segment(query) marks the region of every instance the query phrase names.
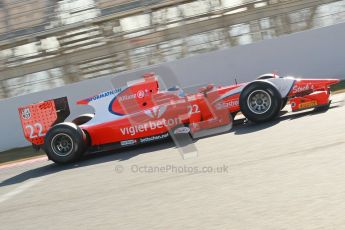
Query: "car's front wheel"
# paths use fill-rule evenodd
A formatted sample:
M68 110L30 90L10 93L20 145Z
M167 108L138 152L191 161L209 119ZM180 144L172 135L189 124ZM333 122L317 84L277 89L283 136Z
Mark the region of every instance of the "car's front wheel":
M57 163L61 164L75 162L81 158L86 149L86 137L84 132L76 125L72 123L66 123L61 123L54 126L49 130L45 137L44 149L49 159Z
M288 98L283 98L282 101L281 110L285 108L285 107L288 103L289 99L288 101Z
M240 98L240 105L241 111L248 120L258 123L268 121L274 119L278 115L282 105L282 99L280 94L276 88L271 84L267 82L261 81L256 81L246 86L241 93Z

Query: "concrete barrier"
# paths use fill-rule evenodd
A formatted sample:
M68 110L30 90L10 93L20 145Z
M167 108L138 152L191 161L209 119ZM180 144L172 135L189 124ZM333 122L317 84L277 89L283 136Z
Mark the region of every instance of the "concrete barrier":
M345 78L345 23L332 26L298 33L243 46L239 46L199 55L137 70L85 81L53 89L27 95L1 100L0 105L1 116L0 123L0 151L29 145L23 136L17 109L20 106L62 96L68 96L72 112L68 120L72 119L81 113L90 112L90 107L75 106L75 101L88 97L111 88L111 78L115 77L121 81L138 78L145 72L154 70L163 76L166 68L171 68L181 86L185 87L209 83L222 84L232 84L236 78L238 82L249 81L264 73L275 71L281 75L291 75L309 78L319 78L330 77Z

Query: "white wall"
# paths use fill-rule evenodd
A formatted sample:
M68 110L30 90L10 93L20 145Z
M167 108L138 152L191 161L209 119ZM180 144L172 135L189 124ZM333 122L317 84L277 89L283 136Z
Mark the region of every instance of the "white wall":
M174 73L181 86L185 87L209 83L222 84L232 84L236 76L238 82L249 81L264 73L275 71L282 75L292 75L312 78L333 77L345 79L345 22L334 26L298 33L260 42L253 44L226 49L179 60L152 67L148 67L140 70L130 71L115 75L117 82L124 82L128 79L134 79L140 77L142 73L153 70L159 73L169 84L175 84L169 80L170 74L166 68L170 68ZM88 107L74 106L76 100L88 97L111 88L110 79L115 76L108 76L77 83L54 89L8 99L0 100L1 117L0 122L0 151L12 148L30 145L23 137L17 107L40 101L64 96L68 97L72 112L69 120L81 113L89 111Z

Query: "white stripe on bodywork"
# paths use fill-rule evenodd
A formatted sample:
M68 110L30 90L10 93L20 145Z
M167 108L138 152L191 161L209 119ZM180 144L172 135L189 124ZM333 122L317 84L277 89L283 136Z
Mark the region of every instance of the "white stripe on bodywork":
M247 84L243 85L228 92L224 94L218 99L213 103L216 103L224 99L240 93L241 93L243 89L246 85Z
M109 106L115 96L116 97L125 90L127 89L127 86L116 89L117 92L112 95L105 97L100 98L96 100L93 100L88 103L88 105L94 108L95 115L93 119L83 125L91 125L100 124L105 122L122 118L122 116L114 114L109 112Z
M275 85L277 89L280 93L282 97L283 98L287 97L287 96L291 90L294 84L295 80L294 78L273 78L269 79L266 79L261 81L268 81ZM214 102L219 102L219 101L237 94L241 93L245 86L249 85L248 84L244 84L246 85L241 86L222 95L219 99Z
M287 97L287 96L291 90L295 81L295 79L293 78L274 78L270 79L266 79L266 81L268 81L272 83L276 86L277 89L280 93L282 97L283 98Z

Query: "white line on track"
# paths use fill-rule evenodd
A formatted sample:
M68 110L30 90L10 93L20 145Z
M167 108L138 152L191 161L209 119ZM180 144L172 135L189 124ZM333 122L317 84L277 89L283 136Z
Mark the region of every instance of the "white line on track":
M0 203L4 202L23 192L30 188L34 186L43 180L43 178L35 178L37 179L32 179L19 186L13 190L1 196L0 197Z

